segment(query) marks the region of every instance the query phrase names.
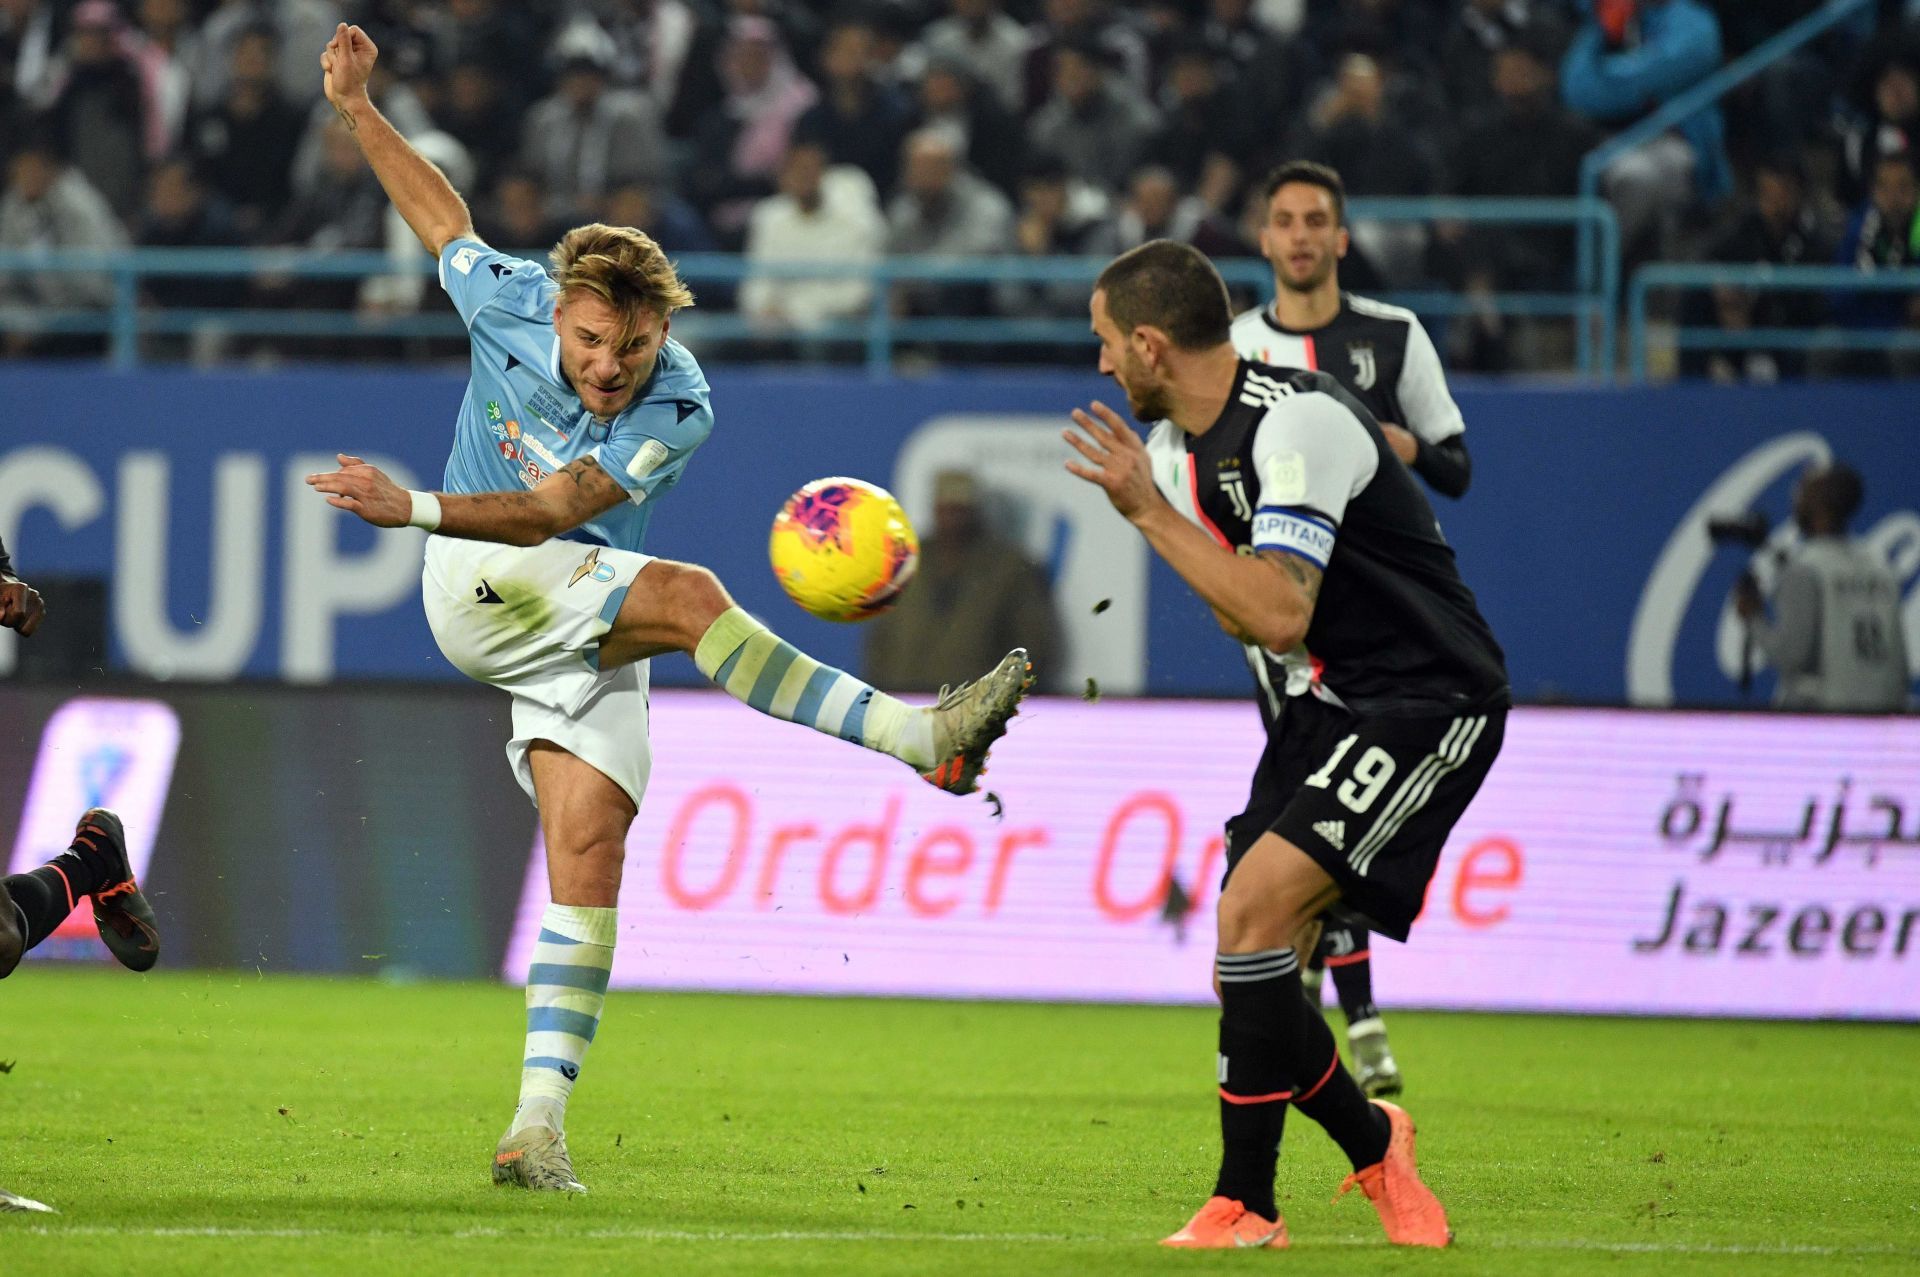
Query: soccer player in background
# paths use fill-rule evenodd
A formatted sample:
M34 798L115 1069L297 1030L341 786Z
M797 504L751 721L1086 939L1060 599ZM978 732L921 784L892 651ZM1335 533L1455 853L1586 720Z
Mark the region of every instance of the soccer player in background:
M93 808L82 814L69 849L38 869L0 879L0 979L12 973L25 954L52 934L83 898L90 898L96 926L103 942L122 964L136 971L150 970L159 957L159 937L154 912L135 882L119 816L104 808ZM47 611L41 594L17 576L4 543L0 541L0 627L13 628L24 638L34 635Z
M475 237L466 205L441 172L409 146L369 101L365 87L378 51L362 29L341 24L323 54L324 90L403 218L440 262L439 278L471 331L472 369L441 494L406 491L360 459L342 454L340 470L307 479L330 503L380 527L418 526L429 530L422 594L440 650L467 675L512 693L511 767L540 810L552 893L530 968L520 1104L493 1157L493 1180L538 1189L582 1192L564 1142L564 1109L598 1023L612 964L624 844L650 774L646 658L675 650L689 653L702 673L754 709L901 759L942 790L968 794L1032 680L1024 650L1015 649L989 675L944 694L932 708L913 708L799 652L738 607L708 570L640 553L653 504L673 486L713 424L706 381L689 351L668 336L672 312L693 302L659 245L637 230L592 224L569 231L552 252L554 270L498 253Z
M1483 782L1500 747L1510 696L1503 655L1441 537L1428 501L1367 409L1328 374L1244 362L1234 351L1227 289L1209 261L1191 246L1157 240L1107 265L1090 302L1100 368L1120 385L1137 420L1156 423L1145 443L1119 415L1097 402L1064 435L1084 460L1066 468L1099 487L1240 641L1279 653L1309 648L1323 665L1321 677L1289 694L1275 713L1246 810L1226 824L1227 876L1218 906L1219 1084L1223 1157L1212 1197L1165 1245L1195 1248L1285 1246L1289 1240L1273 1196L1276 1161L1289 1105L1326 1128L1355 1168L1341 1189L1362 1188L1394 1244L1444 1246L1452 1239L1443 1208L1416 1172L1412 1119L1391 1102L1368 1099L1341 1063L1329 1027L1302 995L1299 954L1324 911L1337 904L1397 941L1407 939L1447 835Z
M1344 185L1335 169L1299 160L1276 168L1265 180L1266 217L1260 232L1260 249L1274 270L1275 301L1236 316L1231 331L1234 348L1244 358L1274 366L1324 371L1333 376L1373 414L1394 455L1444 496L1461 498L1472 478L1462 415L1451 395L1435 346L1414 312L1341 291L1338 264L1349 248ZM1371 1098L1398 1095L1404 1087L1372 989L1369 930L1350 918L1331 916L1302 979L1309 1001L1319 1007L1324 974L1329 967L1347 1026L1349 1048L1360 1086ZM1260 652L1249 650L1248 661L1269 680L1280 674ZM1310 666L1293 666L1293 678L1310 678Z

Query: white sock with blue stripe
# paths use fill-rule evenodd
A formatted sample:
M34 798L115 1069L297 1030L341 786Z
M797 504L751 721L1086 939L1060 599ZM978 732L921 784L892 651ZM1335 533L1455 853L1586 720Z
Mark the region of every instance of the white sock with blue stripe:
M550 904L546 909L532 957L526 988L527 1028L520 1096L510 1134L537 1124L563 1131L565 1108L600 1019L613 960L617 923L617 909Z
M737 606L717 617L699 643L693 657L702 673L737 699L762 712L889 755L922 770L936 766L931 717L845 673L814 661Z

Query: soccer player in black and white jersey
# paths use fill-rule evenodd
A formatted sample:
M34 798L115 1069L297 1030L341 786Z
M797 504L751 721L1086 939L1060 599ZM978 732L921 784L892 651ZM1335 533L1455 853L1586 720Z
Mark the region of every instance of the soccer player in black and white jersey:
M1300 959L1324 911L1337 905L1402 941L1422 906L1443 842L1486 776L1501 744L1510 697L1503 654L1460 576L1425 495L1366 408L1328 374L1244 362L1229 341L1230 307L1221 277L1197 249L1163 240L1142 245L1106 266L1090 304L1101 369L1123 388L1136 419L1156 423L1147 442L1104 404L1074 413L1072 473L1096 485L1203 599L1232 637L1270 653L1314 652L1322 674L1271 709L1268 743L1255 774L1247 809L1226 824L1227 875L1218 906L1219 1086L1223 1155L1212 1197L1166 1244L1185 1247L1286 1246L1288 1234L1275 1206L1274 1175L1286 1111L1295 1107L1326 1129L1355 1168L1342 1188L1362 1187L1395 1244L1445 1246L1451 1237L1444 1210L1416 1173L1411 1119L1393 1103L1368 1099L1341 1063L1330 1029L1301 993Z
M1338 264L1349 248L1344 187L1338 171L1320 164L1298 160L1275 169L1264 182L1266 214L1260 233L1260 249L1274 270L1275 302L1242 313L1232 322L1232 343L1242 358L1276 366L1326 371L1372 412L1395 456L1441 494L1456 499L1466 492L1472 475L1462 415L1450 393L1435 345L1413 312L1341 291ZM1330 969L1347 1028L1350 1053L1360 1085L1371 1098L1399 1095L1404 1084L1373 994L1369 930L1349 918L1329 917L1303 978L1308 1001L1319 1007L1325 970ZM1308 676L1304 665L1294 677Z

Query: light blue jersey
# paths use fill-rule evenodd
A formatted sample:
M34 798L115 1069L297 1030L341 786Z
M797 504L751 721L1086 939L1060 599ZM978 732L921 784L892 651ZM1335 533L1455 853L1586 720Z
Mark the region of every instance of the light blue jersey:
M529 489L577 458L590 457L628 492L629 498L566 536L641 553L654 500L677 482L693 450L708 437L713 425L709 387L691 353L671 338L664 343L651 378L612 422L600 422L587 412L561 373L559 341L552 322L557 286L540 263L504 255L474 239L455 239L442 248L439 278L470 331L472 367L444 480L444 491L465 494Z

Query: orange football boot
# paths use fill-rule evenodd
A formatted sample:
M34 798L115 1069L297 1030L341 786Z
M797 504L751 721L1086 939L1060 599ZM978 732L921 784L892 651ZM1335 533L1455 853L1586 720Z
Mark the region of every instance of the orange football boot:
M1247 1210L1239 1201L1222 1196L1213 1196L1182 1229L1162 1240L1161 1245L1174 1248L1218 1248L1222 1249L1287 1248L1290 1242L1284 1219L1268 1220Z
M1388 1150L1382 1161L1349 1175L1342 1184L1335 1200L1358 1185L1376 1209L1391 1244L1446 1248L1453 1238L1442 1204L1419 1177L1414 1154L1415 1125L1410 1117L1397 1105L1381 1100L1371 1101L1389 1117L1391 1134Z

